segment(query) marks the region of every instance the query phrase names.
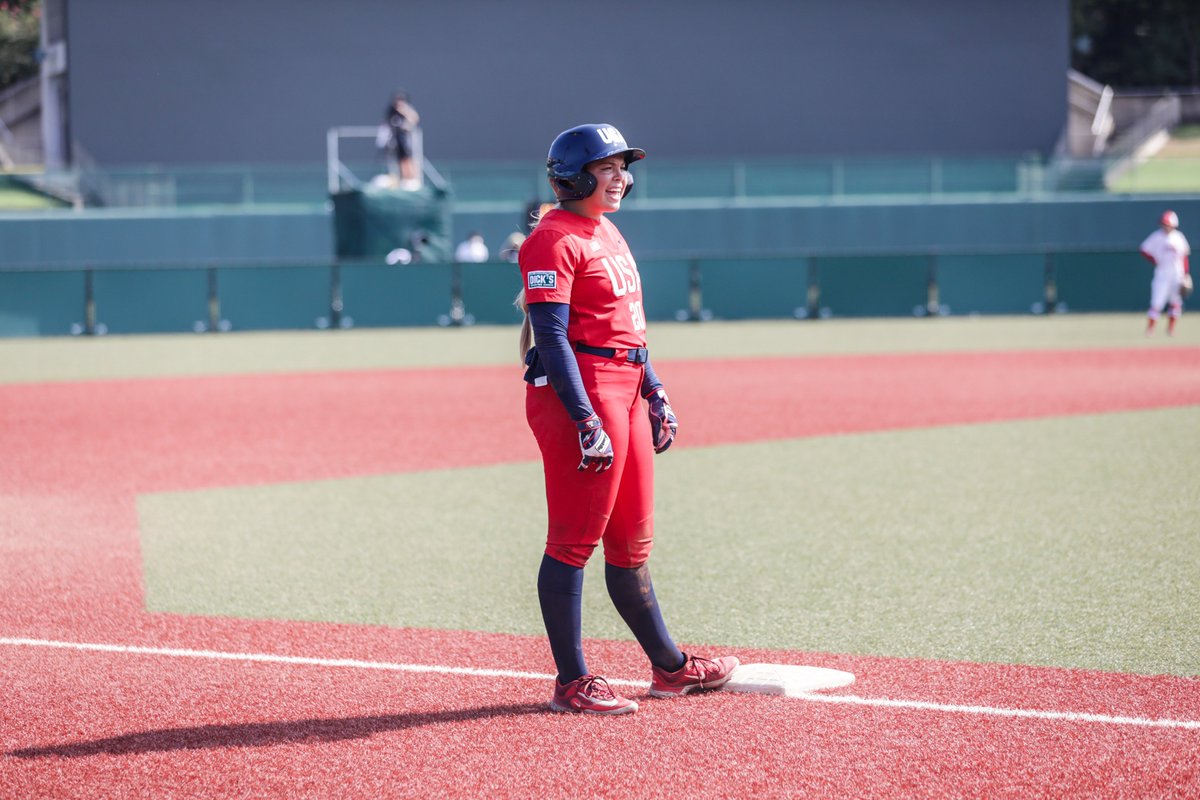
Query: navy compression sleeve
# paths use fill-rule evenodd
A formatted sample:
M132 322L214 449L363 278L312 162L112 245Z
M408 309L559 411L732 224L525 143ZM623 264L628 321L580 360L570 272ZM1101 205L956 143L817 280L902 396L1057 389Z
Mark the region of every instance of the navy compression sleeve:
M567 338L569 306L563 303L529 303L528 312L539 359L548 379L572 420L579 422L592 416L594 412L583 385L576 359Z
M662 383L658 378L648 359L644 366L644 374L640 393L643 398L647 397L655 391L663 387Z

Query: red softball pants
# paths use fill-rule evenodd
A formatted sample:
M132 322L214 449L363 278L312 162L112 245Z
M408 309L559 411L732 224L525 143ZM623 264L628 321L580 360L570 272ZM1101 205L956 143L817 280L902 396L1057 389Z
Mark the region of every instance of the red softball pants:
M636 568L649 558L653 537L653 451L650 428L640 390L644 370L641 365L580 353L577 357L584 388L611 441L614 453L613 467L602 473L577 470L581 459L578 431L552 387L527 385L526 417L543 456L548 514L546 555L573 566L584 567L598 543L603 542L605 561L621 568Z

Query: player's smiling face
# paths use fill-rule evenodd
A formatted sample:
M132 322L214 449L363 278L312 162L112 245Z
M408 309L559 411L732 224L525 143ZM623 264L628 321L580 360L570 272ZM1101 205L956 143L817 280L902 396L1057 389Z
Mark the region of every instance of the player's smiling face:
M603 214L619 210L626 185L627 177L624 171L625 159L623 155L616 155L589 163L584 167L596 180L596 189L586 198L576 202L575 207L577 213L597 219Z

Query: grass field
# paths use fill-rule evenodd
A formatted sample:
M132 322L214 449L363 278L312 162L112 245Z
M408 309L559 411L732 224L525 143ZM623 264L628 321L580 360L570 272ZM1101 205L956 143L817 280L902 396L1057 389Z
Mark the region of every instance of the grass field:
M807 701L722 693L682 703L645 703L632 724L545 715L549 665L533 584L545 529L540 464L524 419L514 330L493 328L0 340L0 513L0 679L10 690L0 710L0 796L607 796L658 797L700 792L722 796L1189 796L1200 790L1200 492L1200 325L1185 315L1177 337L1144 338L1138 314L654 325L651 350L681 418L679 443L657 460L655 585L675 637L691 649L853 671L854 686ZM584 589L588 661L637 693L646 667L604 593L596 558ZM564 782L561 763L598 765Z
M1110 190L1120 192L1148 192L1183 193L1200 192L1200 125L1182 125L1173 131L1169 142L1151 158L1132 167L1109 186Z
M60 208L66 205L62 202L32 190L0 172L0 211L23 211L45 209Z

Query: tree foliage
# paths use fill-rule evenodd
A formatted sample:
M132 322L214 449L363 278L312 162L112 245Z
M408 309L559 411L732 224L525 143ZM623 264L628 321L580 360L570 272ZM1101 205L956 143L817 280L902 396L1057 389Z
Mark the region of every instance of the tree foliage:
M1072 67L1098 81L1118 87L1163 87L1200 86L1200 3L1195 0L1071 0L1072 36L1071 61Z
M0 3L0 91L23 79L35 76L38 72L37 52L39 45L40 19L40 4L38 0L7 0Z

